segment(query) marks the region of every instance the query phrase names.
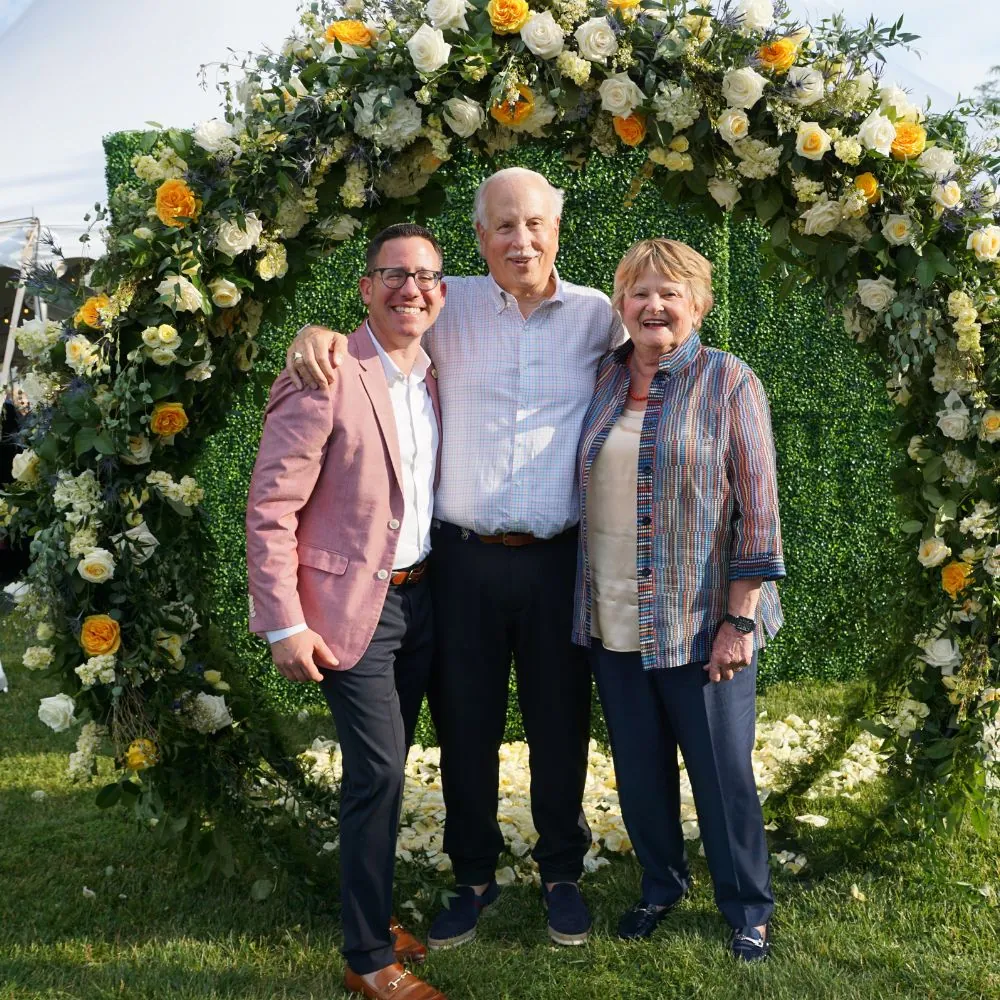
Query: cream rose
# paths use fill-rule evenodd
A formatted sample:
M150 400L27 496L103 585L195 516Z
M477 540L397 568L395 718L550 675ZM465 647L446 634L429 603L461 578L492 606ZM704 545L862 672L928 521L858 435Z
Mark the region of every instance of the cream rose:
M960 186L955 180L944 183L935 184L932 190L932 197L935 203L943 210L954 210L960 208L962 203L962 191Z
M222 119L211 119L200 123L195 128L192 135L195 144L210 153L234 153L238 148L233 140L235 135L235 129L230 123Z
M254 213L247 213L245 217L245 229L241 228L237 222L228 220L220 223L215 232L215 242L218 249L227 256L234 257L255 247L258 243L262 234L263 226Z
M551 12L547 11L543 13L533 13L521 29L520 34L525 46L536 56L543 59L554 59L564 48L564 32L555 20Z
M172 364L177 360L175 352L173 348L160 346L151 350L149 356L152 361L161 366L166 366Z
M885 112L893 111L896 121L919 122L923 116L918 106L912 102L906 92L897 86L887 86L882 88L879 93L880 101L880 111Z
M922 540L919 545L917 557L919 562L925 567L930 568L936 567L944 563L951 554L951 550L939 537L932 537Z
M832 143L830 135L815 122L802 121L799 126L796 138L796 153L810 160L819 161L831 147Z
M731 107L747 109L751 108L762 98L766 79L749 66L729 71L724 77L722 85L722 95Z
M152 444L149 438L145 435L130 435L128 439L129 454L120 456L122 461L127 464L136 465L144 464L150 460L152 451Z
M858 294L862 305L874 312L884 312L896 298L897 294L894 280L883 275L877 279L859 279L857 283Z
M102 583L113 578L116 566L111 552L102 548L94 548L84 555L77 566L80 576L85 580L92 583Z
M978 228L968 236L967 249L973 250L978 260L985 262L996 261L1000 252L1000 226L994 225L990 225Z
M765 31L775 24L773 0L741 0L736 9L736 13L740 20L740 30L744 33Z
M924 448L924 438L920 435L912 435L907 448L907 453L911 460L918 464L923 464L925 460L920 453Z
M643 91L629 77L626 73L619 73L610 76L601 83L599 90L603 109L614 116L627 117L641 104L644 99Z
M471 136L483 125L486 116L483 107L477 102L465 96L452 98L444 103L443 118L448 125L459 137L466 138Z
M608 21L605 17L593 17L581 24L576 30L574 34L581 56L593 62L606 63L607 58L615 53L618 48L618 43Z
M188 311L195 312L202 309L203 305L202 295L191 281L182 276L172 275L163 279L156 289L162 300L176 312Z
M1000 410L988 409L982 415L980 419L979 430L979 438L989 443L995 443L1000 440Z
M808 107L823 99L825 95L825 82L821 72L811 67L793 66L788 72L785 80L786 88L786 96L789 102L801 107Z
M210 282L209 289L211 293L213 304L220 308L230 308L238 304L241 299L242 294L238 286L230 280L220 277Z
M955 667L961 665L961 654L956 642L945 638L937 638L924 643L921 647L923 651L919 658L923 660L931 666L941 669L943 674L951 675Z
M944 436L954 440L963 440L968 436L971 424L969 411L956 391L952 390L945 398L943 409L937 411L937 425Z
M31 449L25 449L14 456L12 463L12 475L16 481L26 484L32 484L38 481L40 460L37 454Z
M424 9L424 13L432 26L437 29L442 29L468 31L469 27L466 18L466 12L471 9L471 5L465 0L429 0Z
M834 231L843 218L843 209L839 202L826 200L818 202L809 208L801 217L804 223L804 231L806 235L824 236Z
M57 695L41 699L38 711L39 720L56 732L62 732L68 730L76 721L74 716L75 702L70 696L61 693Z
M731 211L741 198L740 190L733 181L718 177L714 177L708 180L708 190L713 199L726 211Z
M891 120L874 110L862 124L858 133L858 138L867 149L876 151L886 156L890 155L892 144L896 136L896 130Z
M892 245L898 246L910 243L913 238L913 228L912 221L908 215L902 214L890 214L884 220L881 231L886 240Z
M159 544L158 539L152 534L145 521L141 520L138 524L124 532L112 536L111 540L118 552L120 557L127 550L130 554L133 562L137 564L144 563L153 553Z
M416 70L423 75L430 75L447 64L452 46L444 40L442 30L437 28L433 28L426 24L422 24L406 43L406 47Z
M917 167L925 174L939 181L943 180L957 171L957 165L955 154L951 151L938 146L930 146L924 150L916 160Z
M320 221L316 227L317 231L325 237L337 241L343 241L351 238L361 226L360 220L348 214L337 216L328 217Z
M744 110L737 108L728 108L720 117L717 124L718 131L723 140L731 144L739 141L747 137L749 133L749 119Z

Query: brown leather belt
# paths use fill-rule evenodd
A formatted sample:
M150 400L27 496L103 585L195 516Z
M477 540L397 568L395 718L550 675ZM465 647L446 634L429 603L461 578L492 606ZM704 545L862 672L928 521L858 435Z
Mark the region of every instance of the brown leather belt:
M501 544L512 547L518 547L528 545L548 540L539 538L530 533L506 532L493 535L486 535L478 534L477 536L480 541L487 544Z
M390 577L390 583L394 586L401 586L405 584L416 583L420 581L426 574L428 569L428 559L426 559L406 569L394 570Z

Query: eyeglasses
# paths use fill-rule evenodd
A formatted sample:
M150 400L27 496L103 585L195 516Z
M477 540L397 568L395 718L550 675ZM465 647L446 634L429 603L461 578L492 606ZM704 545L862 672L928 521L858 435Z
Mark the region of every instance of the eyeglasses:
M437 287L443 276L443 272L426 269L422 269L412 272L396 267L374 268L368 272L369 276L379 274L386 287L393 289L400 289L411 276L414 280L417 288L422 291L428 291Z

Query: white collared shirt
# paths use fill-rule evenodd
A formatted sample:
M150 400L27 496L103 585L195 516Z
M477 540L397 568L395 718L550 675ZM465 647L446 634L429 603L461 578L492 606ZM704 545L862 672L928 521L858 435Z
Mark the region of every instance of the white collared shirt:
M434 502L434 480L439 438L438 423L426 380L431 366L430 359L424 350L420 350L409 375L403 373L384 350L366 322L365 327L371 338L385 374L397 432L404 502L403 517L397 528L400 534L393 569L408 568L426 557L431 550L430 528ZM307 625L303 623L265 633L270 644L307 629Z

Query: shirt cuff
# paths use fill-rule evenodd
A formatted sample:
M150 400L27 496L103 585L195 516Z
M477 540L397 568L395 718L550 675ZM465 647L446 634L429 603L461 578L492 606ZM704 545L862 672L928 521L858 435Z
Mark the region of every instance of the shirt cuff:
M267 640L270 644L280 641L286 638L304 631L308 629L307 623L301 623L296 625L281 629L268 631L265 633Z
M786 575L783 557L775 555L761 555L741 558L730 563L728 576L730 581L742 579L760 578L764 581L774 581L784 579Z

